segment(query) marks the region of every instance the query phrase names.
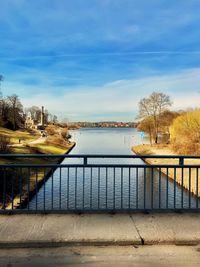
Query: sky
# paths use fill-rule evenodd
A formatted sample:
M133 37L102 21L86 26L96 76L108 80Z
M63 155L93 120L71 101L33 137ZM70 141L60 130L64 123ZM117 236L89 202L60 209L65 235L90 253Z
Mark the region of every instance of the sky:
M188 108L200 107L200 0L72 0L0 0L0 72L4 77L2 84L2 91L4 96L14 94L18 94L24 106L43 105L52 113L57 114L60 119L66 119L70 121L107 121L111 120L124 121L134 121L138 112L138 103L141 98L148 97L153 91L166 93L171 97L173 104L172 109L176 110Z

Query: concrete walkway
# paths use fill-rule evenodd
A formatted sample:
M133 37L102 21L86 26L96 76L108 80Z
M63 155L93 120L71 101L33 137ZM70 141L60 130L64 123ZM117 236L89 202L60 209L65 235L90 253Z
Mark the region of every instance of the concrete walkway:
M0 248L29 247L49 247L53 246L80 245L150 245L154 244L189 245L195 245L200 244L200 214L177 214L173 213L167 214L161 214L121 214L111 215L107 214L73 215L68 214L58 215L0 215Z

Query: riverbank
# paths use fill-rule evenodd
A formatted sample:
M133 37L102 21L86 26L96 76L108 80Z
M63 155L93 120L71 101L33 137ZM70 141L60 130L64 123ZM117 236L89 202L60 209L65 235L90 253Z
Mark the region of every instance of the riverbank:
M7 210L9 210L21 208L25 208L38 191L42 186L45 183L55 170L55 168L45 168L45 170L41 168L36 170L30 168L29 171L27 167L27 173L21 175L23 176L28 176L28 180L27 177L24 179L21 177L22 182L24 180L24 186L22 183L22 188L21 192L17 195L15 196L13 200L9 201L9 203L6 207ZM42 162L36 164L61 164L64 159L56 158L51 159L47 158L43 158L41 159L37 159L38 163L40 161ZM65 153L61 153L64 154L69 154L76 144L75 142L68 144L68 148L66 148ZM33 160L32 158L32 163L36 163L34 158Z
M200 194L200 160L198 159L185 159L184 162L187 165L197 165L197 168L191 168L191 170L187 169L189 168L184 168L183 172L182 176L182 169L177 167L176 172L176 183L183 187L191 192L195 195L199 196ZM146 144L144 145L140 145L132 147L132 151L138 155L176 155L168 145L150 145ZM151 164L161 164L176 165L180 164L178 159L161 159L157 158L159 159L143 159L146 163ZM168 177L173 180L174 180L174 168L169 168L168 171ZM166 168L161 168L161 172L167 176L167 172ZM191 178L191 183L189 183L189 175Z
M10 152L13 156L11 158L7 158L2 156L0 159L0 164L60 164L63 159L57 158L49 159L51 158L25 158L19 158L14 155L21 154L64 154L68 154L72 150L76 143L72 143L64 141L58 144L57 143L49 142L46 137L42 137L39 131L22 129L15 131L0 127L0 135L8 138L9 142ZM37 172L33 168L27 169L29 168L17 169L13 170L12 168L8 168L6 172L5 183L2 178L0 181L0 208L12 209L16 209L20 207L24 207L27 203L27 201L31 199L43 184L49 177L53 170L49 168L45 170L38 169ZM4 186L6 189L6 195L5 197L3 191ZM4 176L2 168L0 172L2 172L2 176ZM52 141L57 138L52 137Z

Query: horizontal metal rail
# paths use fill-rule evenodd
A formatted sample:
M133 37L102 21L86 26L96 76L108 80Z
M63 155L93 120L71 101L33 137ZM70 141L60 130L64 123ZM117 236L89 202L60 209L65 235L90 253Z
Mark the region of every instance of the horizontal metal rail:
M200 155L128 155L104 154L0 154L0 159L1 157L6 158L14 158L12 157L21 158L65 158L164 158L168 159L171 158L176 159L174 158L181 159L179 158L188 159L200 159Z
M108 168L106 167L114 168L112 167L119 168L126 168L130 167L143 168L150 168L148 169L157 168L183 168L181 169L188 168L195 168L199 167L199 165L189 164L184 165L170 164L153 164L149 165L141 164L117 164L119 163L113 164L109 164L111 163L105 164L60 164L29 164L24 163L20 164L0 164L0 168L9 168L7 167L14 168L25 168L29 167L36 168L61 168L59 167L66 168L73 168L77 167L78 168L85 167L92 168L90 167L97 168Z
M38 155L33 154L29 155L8 155L0 154L0 158L7 158L9 161L13 159L14 163L4 164L0 164L0 213L19 213L56 212L61 213L66 212L114 212L153 211L200 211L200 164L186 164L185 159L200 159L200 156L158 155L147 155L143 156L135 155L59 155ZM146 164L142 161L149 158L152 159L178 159L174 164L168 163L156 164ZM44 163L40 164L25 162L26 159L42 158ZM141 162L137 161L135 163L134 159L141 159ZM15 163L17 159L21 159L19 163ZM57 164L62 160L66 159L63 163ZM82 158L81 162L75 161Z

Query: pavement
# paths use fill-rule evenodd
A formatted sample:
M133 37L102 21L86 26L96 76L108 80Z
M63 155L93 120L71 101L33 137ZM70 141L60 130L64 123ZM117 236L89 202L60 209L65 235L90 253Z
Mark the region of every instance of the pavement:
M58 267L70 266L96 267L101 266L118 267L116 266L125 267L167 267L189 267L200 266L200 246L186 246L164 245L147 246L105 246L107 247L99 246L74 246L47 248L32 248L10 249L0 249L0 267Z
M86 214L80 215L72 214L24 215L0 215L0 248L23 248L56 247L80 245L95 246L108 246L122 245L126 246L151 245L200 245L200 214L196 213L185 213L181 214L175 213L166 213L162 214L158 213L143 214L139 213L131 214Z

